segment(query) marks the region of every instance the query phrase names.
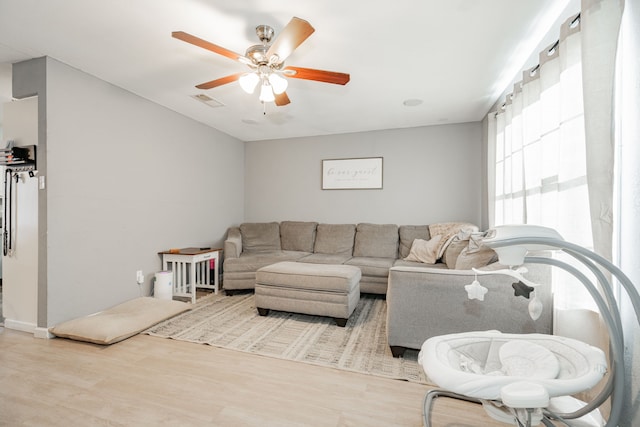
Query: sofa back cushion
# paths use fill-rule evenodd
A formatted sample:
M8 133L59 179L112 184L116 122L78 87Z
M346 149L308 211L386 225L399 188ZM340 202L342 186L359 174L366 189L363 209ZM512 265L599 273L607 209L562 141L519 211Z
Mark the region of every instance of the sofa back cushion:
M280 223L280 233L282 250L296 251L313 252L316 234L317 222L284 221Z
M394 224L373 224L363 223L357 225L353 254L354 258L355 257L396 258L398 253L398 245L399 241L398 226Z
M331 254L352 255L356 228L355 224L318 224L316 238L314 248L315 253Z
M243 252L252 253L275 251L281 250L281 246L279 224L276 222L271 222L267 223L245 223L241 224L240 228L242 239Z
M401 225L399 228L399 258L405 259L409 255L414 239L430 240L429 225Z

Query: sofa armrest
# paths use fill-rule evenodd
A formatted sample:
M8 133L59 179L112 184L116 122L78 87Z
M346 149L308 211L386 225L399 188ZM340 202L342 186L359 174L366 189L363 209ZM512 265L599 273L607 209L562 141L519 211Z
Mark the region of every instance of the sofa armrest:
M238 258L242 252L242 238L239 227L232 227L228 229L227 237L224 243L224 250L225 258Z
M529 300L522 297L515 297L512 285L515 279L502 275L486 275L478 276L479 282L489 290L482 301L469 299L464 286L471 284L476 275L470 270L453 270L422 267L394 267L390 269L387 293L387 333L389 346L420 349L424 341L430 337L454 333L495 329L507 333L552 333L552 324L553 302L549 278L544 277L549 271L548 266L534 265L526 265L530 273L525 276L542 285L536 290L536 295L543 305L543 315L535 322L529 317L528 310ZM492 265L487 269L494 269L499 266Z

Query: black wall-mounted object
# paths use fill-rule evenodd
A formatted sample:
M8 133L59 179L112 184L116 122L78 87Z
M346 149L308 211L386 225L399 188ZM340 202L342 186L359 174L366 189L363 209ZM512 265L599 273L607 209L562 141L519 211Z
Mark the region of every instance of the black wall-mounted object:
M28 145L30 146L15 147L11 147L0 149L0 166L4 166L9 170L16 172L28 172L37 170L36 163L36 145Z

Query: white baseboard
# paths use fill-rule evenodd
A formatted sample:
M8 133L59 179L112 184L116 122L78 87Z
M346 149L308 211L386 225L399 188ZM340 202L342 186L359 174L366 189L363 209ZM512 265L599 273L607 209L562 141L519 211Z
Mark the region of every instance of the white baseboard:
M34 332L34 336L35 338L46 339L50 339L55 337L55 335L54 335L48 331L48 328L38 327L36 327Z
M5 318L4 323L5 328L8 329L16 330L33 334L35 333L36 326L35 324L22 321L13 320L11 319Z
M56 337L48 331L48 328L37 327L36 325L31 323L9 319L4 319L4 328L9 329L16 330L33 334L35 338L44 339L48 339Z

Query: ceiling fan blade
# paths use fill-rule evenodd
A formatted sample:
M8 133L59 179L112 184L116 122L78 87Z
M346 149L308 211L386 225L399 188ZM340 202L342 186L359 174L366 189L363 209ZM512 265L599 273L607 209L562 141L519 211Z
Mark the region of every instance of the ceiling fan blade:
M186 42L224 56L233 60L241 62L251 62L249 59L239 54L217 45L187 33L180 31L171 32L173 37Z
M302 43L316 30L307 21L293 16L291 20L275 39L267 52L266 56L270 62L277 63L281 63ZM277 60L273 61L271 59L273 55L277 55Z
M290 100L286 92L282 92L281 94L275 94L275 104L278 106L282 106L286 105L290 103Z
M350 81L350 74L336 72L305 68L288 66L283 69L283 74L288 77L301 79L318 81L328 83L344 85Z
M196 88L201 89L209 89L213 88L236 81L245 73L236 73L204 83L197 85Z

